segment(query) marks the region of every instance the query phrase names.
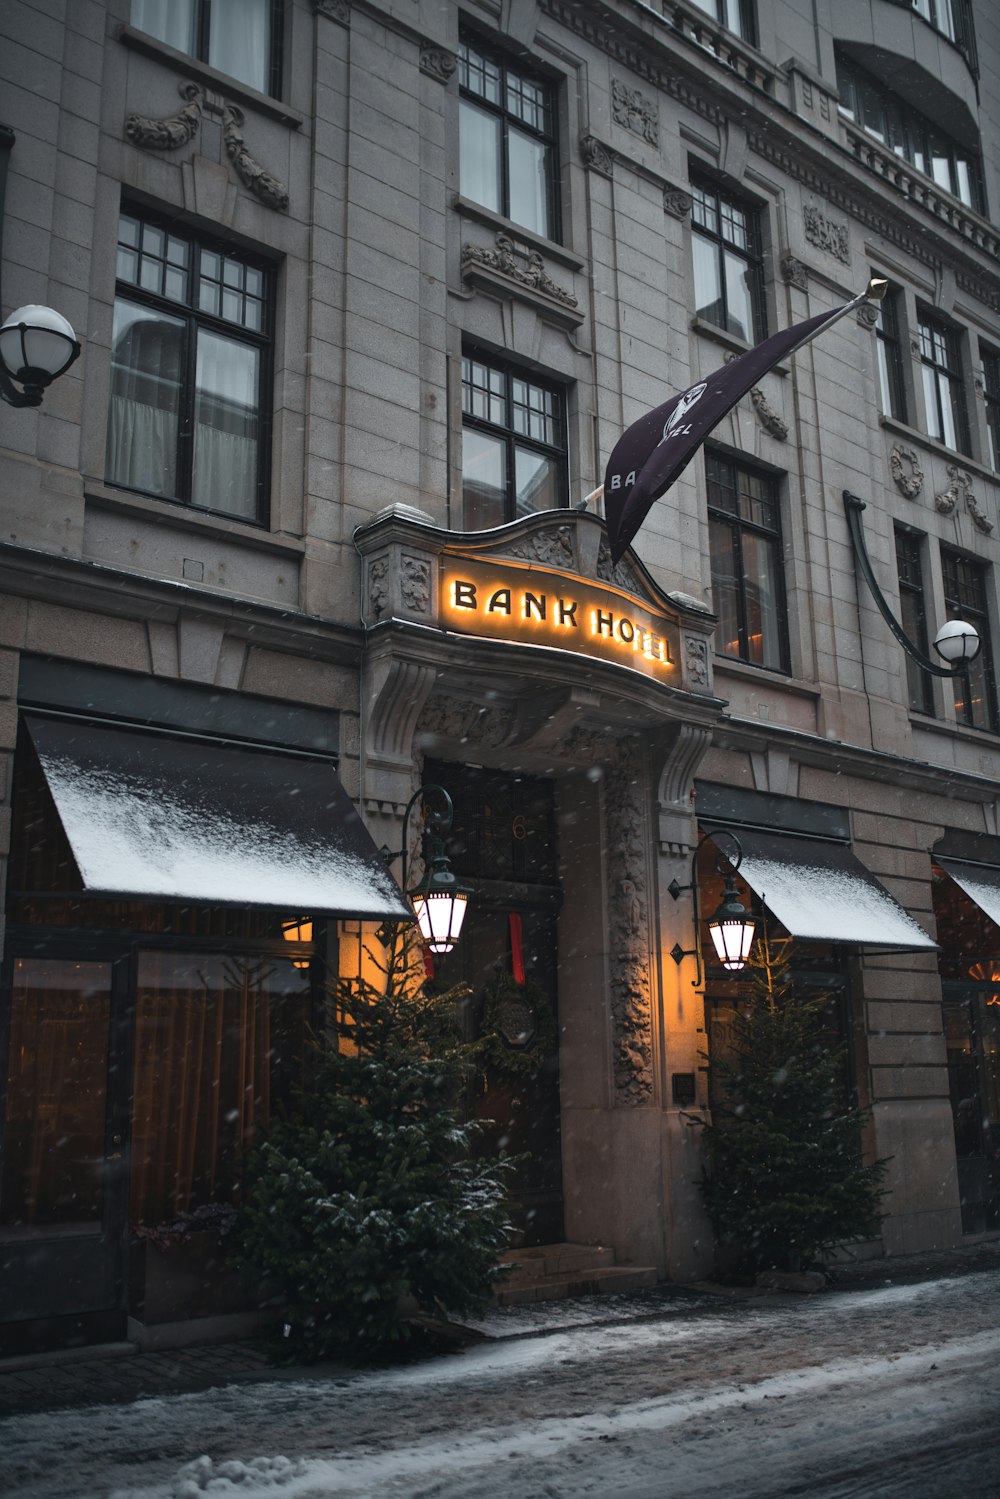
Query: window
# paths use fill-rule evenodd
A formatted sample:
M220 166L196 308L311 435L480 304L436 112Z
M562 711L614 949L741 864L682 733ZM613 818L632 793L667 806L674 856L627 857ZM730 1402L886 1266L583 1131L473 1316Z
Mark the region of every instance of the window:
M983 390L985 406L989 448L989 461L994 470L1000 471L1000 353L982 348L983 374Z
M907 418L898 311L898 293L889 290L882 301L870 304L879 310L875 326L877 360L882 412L903 422Z
M841 110L869 134L885 144L887 148L910 163L917 171L931 178L942 188L979 213L986 212L978 155L949 137L906 101L890 91L851 59L837 55L837 72Z
M553 92L548 83L532 77L476 42L465 41L460 44L458 67L461 92L460 115L460 190L463 196L548 239L558 238L554 105Z
M735 335L749 343L759 342L766 334L763 306L763 290L759 222L755 211L738 203L712 185L692 182L692 233L696 313L700 318Z
M788 662L781 543L777 489L774 480L715 455L706 454L706 468L714 607L719 617L716 647L722 655L774 670L788 671Z
M975 42L970 8L967 0L911 0L913 10L962 51L974 69L976 65Z
M136 28L262 92L278 93L278 0L132 0L131 21Z
M464 522L467 530L487 529L538 511L566 505L565 399L559 389L527 377L515 369L468 354L462 360L463 467Z
M756 32L753 7L751 0L693 0L694 4L707 13L714 19L744 40L752 44L756 43Z
M928 434L951 448L967 453L969 449L969 436L957 335L955 330L926 314L920 314L918 325L924 399Z
M264 453L263 397L269 353L270 277L263 263L130 213L122 213L119 224L117 297L115 302L106 469L108 482L249 521L262 520Z
M896 554L900 597L900 621L907 638L926 655L928 654L928 635L922 569L922 550L923 540L918 534L898 527L895 533ZM931 675L924 670L905 652L909 705L912 710L929 715L933 714L933 696Z
M982 729L995 730L997 726L996 695L986 596L986 567L954 552L942 550L942 566L946 614L948 619L963 619L974 625L982 641L982 650L971 665L967 676L954 677L955 709L959 722Z

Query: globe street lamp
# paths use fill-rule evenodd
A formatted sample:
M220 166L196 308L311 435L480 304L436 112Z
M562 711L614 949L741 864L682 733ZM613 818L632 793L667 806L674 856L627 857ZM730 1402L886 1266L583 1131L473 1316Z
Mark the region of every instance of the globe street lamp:
M80 354L81 346L70 323L60 313L46 306L32 304L19 307L0 327L0 397L14 407L36 407L41 404L45 388L68 369Z

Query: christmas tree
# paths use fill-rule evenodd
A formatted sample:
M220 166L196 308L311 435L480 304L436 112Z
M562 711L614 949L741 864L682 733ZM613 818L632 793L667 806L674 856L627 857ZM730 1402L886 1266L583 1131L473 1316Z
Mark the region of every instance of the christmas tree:
M473 1309L487 1298L510 1232L506 1207L507 1162L475 1159L473 1152L479 1124L464 1122L459 1111L470 1058L456 1026L461 991L429 992L419 946L407 932L395 931L384 950L367 950L374 973L334 985L324 1033L313 1050L309 1082L290 1117L274 1123L249 1156L236 1234L239 1261L275 1287L283 1308L283 1351L288 1358L347 1356L364 1359L403 1341L433 1342L433 1319Z
M874 1236L878 1230L885 1161L864 1164L860 1141L867 1113L848 1101L843 1083L844 1051L829 1049L821 1019L830 994L805 993L794 984L789 964L789 943L776 944L764 935L750 975L750 994L734 1016L731 1053L712 1060L715 1088L712 1124L703 1125L708 1153L702 1193L719 1243L737 1249L744 1270L800 1271L818 1266L837 1245Z

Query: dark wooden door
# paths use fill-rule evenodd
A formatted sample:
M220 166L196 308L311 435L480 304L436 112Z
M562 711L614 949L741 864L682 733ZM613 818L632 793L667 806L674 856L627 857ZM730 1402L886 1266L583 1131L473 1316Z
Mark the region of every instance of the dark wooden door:
M125 1031L120 1019L126 1002L127 961L116 956L77 956L64 949L57 956L12 952L6 963L2 1027L3 1056L0 1143L0 1348L13 1353L39 1345L70 1345L124 1336L126 1322L125 1281L127 1066Z

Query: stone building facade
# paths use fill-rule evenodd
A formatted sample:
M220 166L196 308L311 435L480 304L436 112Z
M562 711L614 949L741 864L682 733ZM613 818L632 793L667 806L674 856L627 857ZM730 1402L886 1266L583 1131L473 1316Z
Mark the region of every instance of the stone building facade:
M999 20L986 0L518 0L212 0L9 0L3 11L2 309L50 303L74 323L84 352L35 410L4 407L0 437L0 677L6 867L0 1211L4 1348L132 1336L145 1344L232 1332L249 1313L238 1287L206 1292L191 1244L225 1217L243 1143L292 1081L325 971L349 971L395 899L374 850L399 845L404 808L421 783L444 784L456 807L450 852L475 891L463 943L440 967L484 994L498 969L530 980L527 1034L546 1009L559 1040L531 1080L499 1065L473 1103L530 1155L518 1198L521 1242L600 1244L673 1280L706 1273L716 1253L700 1201L697 1114L711 1109L711 1060L740 991L697 955L691 871L708 911L719 881L711 829L734 829L744 848L741 889L831 995L831 1032L848 1044L852 1088L873 1110L869 1151L890 1158L883 1238L861 1253L922 1251L1000 1230L1000 942L998 478L1000 464ZM596 495L610 450L628 423L770 334L851 300L877 274L889 293L770 371L717 429L614 567ZM951 616L974 622L985 648L967 679L931 675L901 651L857 570L843 495L857 496L878 586L918 648ZM186 1246L192 1263L161 1296L149 1264Z

